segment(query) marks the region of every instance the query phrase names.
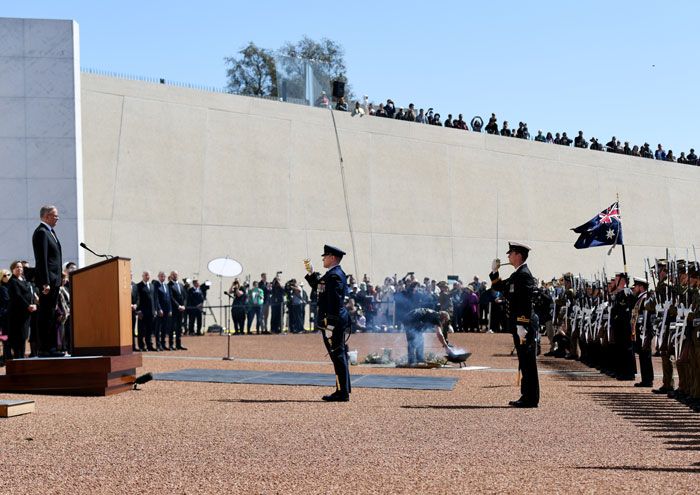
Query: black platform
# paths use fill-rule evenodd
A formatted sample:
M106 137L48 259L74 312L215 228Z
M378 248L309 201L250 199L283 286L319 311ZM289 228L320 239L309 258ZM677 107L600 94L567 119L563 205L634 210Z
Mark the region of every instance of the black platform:
M336 386L335 374L238 370L203 369L196 368L156 374L154 376L155 380L172 381L248 384L309 386ZM359 375L353 374L350 379L353 387L396 389L427 390L452 390L458 379L449 377L438 377L370 374L366 375Z

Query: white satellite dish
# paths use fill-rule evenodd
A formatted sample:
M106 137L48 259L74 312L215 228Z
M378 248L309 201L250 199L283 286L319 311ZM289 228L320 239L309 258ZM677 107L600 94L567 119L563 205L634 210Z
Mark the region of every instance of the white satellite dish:
M242 265L238 262L230 258L226 257L227 258L218 258L211 260L208 264L208 270L213 274L224 277L234 277L242 273L243 269Z

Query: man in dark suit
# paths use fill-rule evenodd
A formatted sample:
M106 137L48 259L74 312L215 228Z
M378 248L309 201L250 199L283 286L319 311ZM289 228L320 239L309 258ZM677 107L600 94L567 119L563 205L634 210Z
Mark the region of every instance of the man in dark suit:
M175 337L175 348L179 350L187 350L182 344L181 340L183 323L183 318L186 310L187 294L185 288L179 281L179 276L177 271L171 271L169 285L172 307L173 316L172 321L173 328ZM170 349L174 350L171 341Z
M189 322L188 333L192 335L202 335L201 329L202 325L202 315L204 304L205 294L200 286L199 281L195 279L192 283L192 287L188 290L187 297L187 310Z
M506 327L512 334L518 357L519 369L522 373L521 390L521 399L509 403L512 407L525 408L538 407L540 392L536 361L536 335L539 325L533 320L533 307L532 303L533 291L536 287L536 283L526 263L530 248L523 244L515 242L509 242L508 261L516 269L507 279L501 280L498 271L500 267L500 259L493 260L490 276L492 283L492 288L502 293L506 301Z
M138 333L139 351L156 351L151 339L153 334L156 316L159 308L154 286L150 279L150 272L144 271L142 275L142 281L137 284L137 305Z
M162 270L158 275L158 280L154 282L156 295L158 302L158 308L155 327L155 337L157 350L163 351L168 350L174 350L174 345L172 331L172 303L170 293L170 289L166 282L166 275ZM166 346L166 335L168 338L169 346Z
M34 232L32 238L33 249L36 263L35 270L35 284L39 290L38 333L39 355L52 357L63 356L57 349L56 310L62 278L62 255L61 246L54 229L59 219L59 214L57 208L51 204L40 208L40 216L41 222Z
M131 323L132 335L132 345L133 351L137 351L137 335L136 331L137 313L138 294L137 289L137 285L133 281L133 274L131 274L132 279L131 282L131 311L132 319Z
M305 260L305 266L308 273L305 277L312 289L318 293L318 305L316 319L316 327L321 330L324 344L333 363L336 376L336 392L321 398L325 401L338 402L348 402L351 390L350 375L348 366L346 338L349 334L350 326L350 318L344 300L348 293L346 276L339 264L346 252L332 246L324 245L323 266L327 271L323 276L314 271L310 260Z

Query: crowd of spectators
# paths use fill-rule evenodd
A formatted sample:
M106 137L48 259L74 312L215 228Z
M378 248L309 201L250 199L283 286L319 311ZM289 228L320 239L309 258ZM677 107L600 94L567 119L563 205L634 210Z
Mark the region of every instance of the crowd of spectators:
M504 298L476 276L469 283L451 279L439 281L426 277L420 280L411 272L404 277L386 277L381 284L374 284L366 274L359 282L352 274L348 275L349 293L345 303L351 318L351 332L400 332L409 313L416 308L426 308L449 313L452 329L457 332L504 332ZM196 279L180 278L177 271L162 272L152 281L150 271L144 271L140 282L132 284L132 323L135 352L186 350L179 335L204 335L203 320L207 313L215 318L214 307L206 302L211 285L208 281L202 284ZM242 280L235 278L226 294L230 301L231 331L234 335L296 333L313 332L316 309L316 292L308 292L303 284L294 279L283 282L280 271L270 281L264 272L255 282L249 276ZM36 355L35 332L38 291L33 282L33 268L25 261L17 261L11 265L11 271L3 270L0 285L0 340L3 344L3 360ZM78 267L74 263L66 263L59 302L56 308L58 341L62 351L70 353L71 331L69 274ZM12 329L20 328L21 342L11 346L8 337L17 331ZM228 322L219 322L228 328Z
M3 352L0 358L0 366L4 366L5 361L15 358L24 358L27 354L27 343L29 343L29 356L38 356L37 336L38 314L40 307L40 292L34 282L35 268L30 266L27 260L18 260L11 263L9 270L4 269L0 270L0 342L3 346ZM70 262L64 266L56 307L54 309L56 316L56 339L59 350L68 351L70 338L70 297L69 274L77 268L76 263Z
M682 152L676 157L672 150L665 151L661 143L654 151L647 142L640 145L632 145L627 141L622 142L614 136L604 145L594 137L586 139L581 130L573 140L565 132L545 133L539 129L534 137L530 134L527 123L519 122L517 130L513 128L504 120L499 130L498 119L493 112L485 127L482 117L476 116L467 124L461 113L456 120L451 113L444 119L432 108L417 110L412 102L406 107L396 107L392 99L387 99L386 104L369 102L366 95L363 103L356 101L351 112L353 116L362 116L366 115L401 120L474 132L485 132L489 134L535 141L545 143L615 153L638 157L692 165L700 165L700 161L692 148L687 152ZM349 107L343 96L337 100L334 108L339 111L348 111ZM327 98L319 101L330 104Z

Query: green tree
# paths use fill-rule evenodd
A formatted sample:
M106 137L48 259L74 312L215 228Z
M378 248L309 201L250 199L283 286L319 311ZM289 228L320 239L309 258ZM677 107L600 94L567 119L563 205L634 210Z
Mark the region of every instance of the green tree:
M251 40L246 47L239 51L240 58L228 57L224 59L228 66L227 71L228 84L226 89L231 93L260 96L277 96L277 77L274 57L270 51L256 46Z
M337 80L345 82L346 100L350 101L353 97L347 78L343 47L339 43L324 37L319 42L305 36L295 43L287 42L277 51L281 56L288 57L291 62L283 63L282 71L290 75L294 72L302 71L294 77L289 77L298 81L303 81L303 66L292 61L296 59L305 59L313 62L314 77L323 84L326 90L330 88L331 81Z

